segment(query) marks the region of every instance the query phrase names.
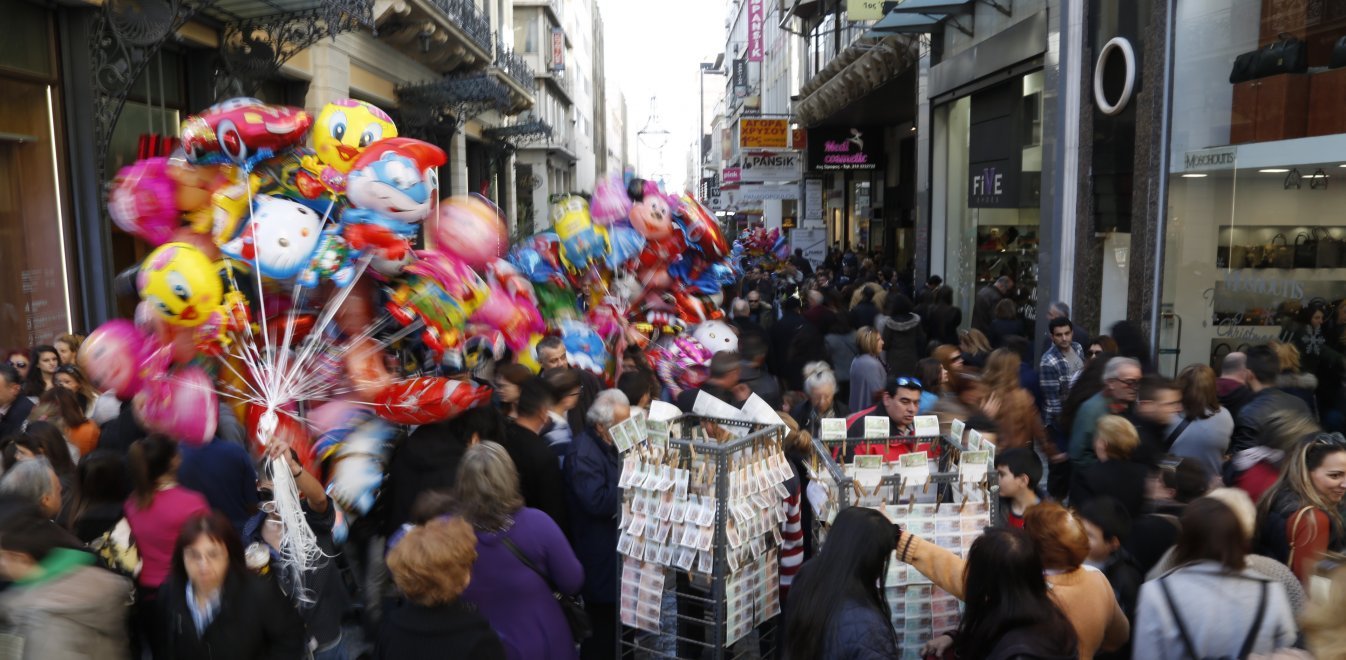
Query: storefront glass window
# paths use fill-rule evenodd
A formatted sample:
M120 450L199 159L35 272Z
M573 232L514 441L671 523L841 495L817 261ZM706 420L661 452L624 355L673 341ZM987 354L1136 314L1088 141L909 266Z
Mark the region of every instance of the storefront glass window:
M1011 294L1022 317L1035 319L1037 293L1042 155L1042 72L1033 72L1011 82L956 99L935 109L937 147L935 173L944 177L937 202L943 204L945 240L945 281L954 290L955 304L965 310L964 321L970 321L975 292L1001 276L1013 277L1016 286Z
M39 5L19 0L0 0L0 15L4 15L7 28L4 39L0 39L0 67L46 77L54 76L53 56L48 25L48 12Z
M1208 362L1217 368L1226 353L1281 338L1297 345L1304 370L1318 375L1320 407L1326 423L1340 428L1339 414L1346 324L1346 218L1346 180L1346 68L1329 68L1346 53L1334 46L1346 33L1346 2L1276 2L1269 0L1196 0L1177 4L1169 200L1165 244L1159 369L1169 374L1192 362Z

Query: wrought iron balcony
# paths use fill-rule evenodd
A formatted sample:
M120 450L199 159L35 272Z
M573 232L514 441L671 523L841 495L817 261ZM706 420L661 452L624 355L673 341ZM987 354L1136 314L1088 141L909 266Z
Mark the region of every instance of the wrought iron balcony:
M543 75L563 97L564 102L568 105L573 104L573 95L571 82L567 71L563 70L549 70Z
M518 84L531 95L536 92L535 73L524 58L514 51L506 47L503 42L497 41L496 52L496 66L505 72L512 80Z
M476 6L472 0L432 0L433 4L437 7L475 43L488 53L491 48L491 28L489 18Z

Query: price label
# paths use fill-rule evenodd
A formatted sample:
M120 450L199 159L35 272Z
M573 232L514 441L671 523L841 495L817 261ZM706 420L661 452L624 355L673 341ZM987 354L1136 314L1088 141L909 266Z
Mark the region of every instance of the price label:
M821 424L820 431L821 439L825 441L830 440L845 440L847 431L845 418L825 418L820 420Z
M933 415L914 416L914 434L918 437L939 437L939 421L937 416Z
M890 423L888 417L878 416L866 416L864 422L864 439L885 439L889 437Z

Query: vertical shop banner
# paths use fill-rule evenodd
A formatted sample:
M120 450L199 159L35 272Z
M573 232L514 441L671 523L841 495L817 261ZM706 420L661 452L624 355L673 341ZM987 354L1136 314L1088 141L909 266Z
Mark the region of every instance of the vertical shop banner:
M551 70L557 72L564 71L565 65L564 31L560 27L552 29L551 36Z
M822 179L817 178L809 178L804 183L804 200L803 223L810 226L816 225L821 228L824 222L823 185Z
M790 229L790 237L791 249L801 249L805 258L816 268L821 265L826 256L827 248L827 233L825 229Z
M746 97L749 89L747 62L745 59L739 58L733 61L732 74L733 87L735 96L739 98Z
M762 62L764 53L763 30L765 19L765 0L748 0L748 27L747 50L747 61Z

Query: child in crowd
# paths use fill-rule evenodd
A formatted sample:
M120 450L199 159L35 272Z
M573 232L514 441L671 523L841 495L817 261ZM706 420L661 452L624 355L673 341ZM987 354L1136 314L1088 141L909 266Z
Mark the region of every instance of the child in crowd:
M1130 554L1122 545L1128 538L1132 530L1132 521L1124 506L1115 499L1107 496L1101 496L1088 501L1077 513L1083 523L1089 539L1090 550L1085 563L1100 570L1108 578L1119 604L1129 620L1133 614L1140 586L1144 577Z
M1009 527L1022 529L1024 525L1024 517L1026 510L1042 501L1037 489L1043 470L1041 463L1031 448L1023 447L1008 450L996 455L994 462L998 478L1000 501L998 510L996 527L1005 528Z

